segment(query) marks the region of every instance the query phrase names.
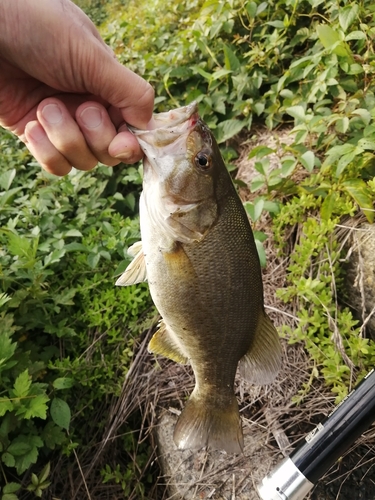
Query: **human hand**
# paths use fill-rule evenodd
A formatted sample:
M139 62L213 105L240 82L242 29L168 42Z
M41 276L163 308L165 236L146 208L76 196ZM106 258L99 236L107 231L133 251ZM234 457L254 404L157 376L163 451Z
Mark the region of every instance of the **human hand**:
M82 11L69 0L0 0L0 125L10 130L23 140L30 151L44 169L57 175L66 175L73 166L82 170L91 170L99 161L112 167L120 162L133 163L141 159L142 153L134 136L127 130L126 123L142 128L146 126L152 115L154 94L151 86L144 80L120 64L109 47L105 45L94 25Z

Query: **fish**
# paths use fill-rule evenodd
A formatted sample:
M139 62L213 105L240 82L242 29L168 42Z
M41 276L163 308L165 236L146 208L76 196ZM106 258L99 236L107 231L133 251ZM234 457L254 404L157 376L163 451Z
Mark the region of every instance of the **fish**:
M281 366L281 347L277 331L264 309L263 288L260 263L250 223L212 133L199 115L197 103L193 102L187 106L154 115L146 130L130 127L144 153L143 168L143 189L140 199L140 217L141 241L130 247L129 252L134 258L115 284L120 287L148 281L151 297L162 318L158 329L149 342L149 352L166 357L178 363L191 365L195 379L195 386L176 423L173 436L177 448L195 450L205 447L232 453L242 453L244 444L242 426L234 386L237 367L243 378L254 384L269 384L273 382Z

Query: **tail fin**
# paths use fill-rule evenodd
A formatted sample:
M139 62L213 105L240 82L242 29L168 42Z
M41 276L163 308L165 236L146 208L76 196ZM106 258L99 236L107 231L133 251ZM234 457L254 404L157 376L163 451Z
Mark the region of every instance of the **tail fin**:
M174 431L174 441L179 449L198 449L206 446L212 449L220 450L224 450L229 453L241 453L243 450L243 437L240 417L236 398L234 394L229 396L226 405L209 404L203 396L194 396L194 390L179 418Z

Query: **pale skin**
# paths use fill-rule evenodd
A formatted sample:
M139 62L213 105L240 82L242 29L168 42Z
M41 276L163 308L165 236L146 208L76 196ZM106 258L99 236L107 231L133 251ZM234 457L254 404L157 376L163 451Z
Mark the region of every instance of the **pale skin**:
M152 87L143 79L119 63L111 49L104 43L92 21L75 5L69 0L0 0L0 125L11 131L20 138L45 170L56 175L65 175L74 167L81 170L90 170L99 162L109 166L117 165L121 161L132 164L143 157L137 141L127 128L127 123L139 128L145 128L152 116L154 93Z

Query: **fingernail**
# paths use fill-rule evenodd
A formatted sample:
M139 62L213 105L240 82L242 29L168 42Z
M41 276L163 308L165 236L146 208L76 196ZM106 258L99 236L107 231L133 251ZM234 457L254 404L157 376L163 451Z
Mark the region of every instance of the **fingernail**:
M102 114L100 110L98 108L94 107L88 107L84 109L80 115L80 117L82 121L87 128L93 129L98 127L102 122Z
M55 104L48 104L43 108L42 113L43 118L49 123L51 124L55 124L59 123L62 119L62 114L60 108Z
M114 157L119 159L125 162L134 158L134 151L130 151L132 150L128 151L124 151L115 155Z

